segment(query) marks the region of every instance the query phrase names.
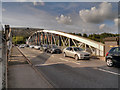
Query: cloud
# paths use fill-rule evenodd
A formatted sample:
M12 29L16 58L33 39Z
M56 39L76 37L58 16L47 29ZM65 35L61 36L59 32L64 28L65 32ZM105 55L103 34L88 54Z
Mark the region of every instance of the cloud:
M37 0L39 1L34 0L36 1L33 1L33 5L36 6L40 5L43 6L46 4L41 0Z
M8 24L12 26L25 26L30 27L28 26L33 27L38 27L40 28L45 27L47 26L49 22L48 21L49 19L52 23L54 21L52 21L54 18L54 17L49 14L49 13L42 10L40 10L30 6L24 6L26 7L21 7L21 9L17 9L17 10L13 8L11 9L13 10L8 10L7 12L3 12L3 16L2 20L3 24ZM54 22L56 22L55 19ZM16 6L19 7L21 6ZM52 19L51 21L51 17ZM30 13L32 14L29 14Z
M7 10L4 8L2 8L3 13L5 11Z
M90 0L43 0L46 2L90 2ZM97 2L95 1L100 2L106 1L109 2L119 2L119 0L92 0L92 2ZM3 2L12 2L21 1L21 0L3 0ZM27 1L29 2L32 1L34 0L26 0ZM25 0L22 0L23 1Z
M116 26L120 26L120 19L116 18L115 17L114 22Z
M62 15L60 17L56 17L57 22L61 24L65 24L70 25L72 24L72 20L70 16L66 16Z
M66 32L84 33L91 34L89 33L93 33L110 32L118 32L117 27L118 26L113 25L114 27L111 26L109 29L106 25L102 30L99 30L99 28L98 24L88 23L84 22L79 16L77 12L75 13L70 13L69 16L61 15L60 16L56 18L56 14L50 13L48 11L34 7L33 5L31 8L31 5L22 6L20 5L16 5L17 8L9 6L10 7L6 7L4 6L2 7L7 9L7 12L3 12L3 19L2 17L3 24L9 24L13 27L14 26L21 26L37 28L41 28L54 30L58 30ZM8 8L11 7L11 9ZM106 22L105 24L107 25ZM46 5L47 7L47 4ZM56 23L57 22L59 23Z
M42 1L44 0L13 0L16 2L32 2L34 6L40 5L43 6L46 4Z
M101 24L99 27L100 31L101 30L106 26L105 24Z
M105 21L106 20L111 20L115 18L116 16L113 10L112 11L112 7L111 3L105 2L104 2L100 4L99 7L100 8L93 7L89 10L83 10L79 11L79 14L83 21L85 22L96 23L97 24Z
M9 0L12 2L44 2L41 0ZM7 1L7 0L3 0L6 1ZM8 2L9 2L10 1L8 1Z

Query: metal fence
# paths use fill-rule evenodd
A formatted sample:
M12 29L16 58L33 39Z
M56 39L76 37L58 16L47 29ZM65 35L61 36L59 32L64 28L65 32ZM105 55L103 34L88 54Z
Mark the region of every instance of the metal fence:
M1 48L2 52L2 57L1 61L2 69L2 87L3 89L7 87L7 82L6 84L7 80L7 43L5 35L5 31L6 30L2 29L2 38L1 36L2 40L2 50Z
M5 28L2 27L1 36L0 34L1 38L0 36L1 39L0 44L0 55L1 53L0 62L0 68L1 66L0 70L1 76L0 74L1 82L0 80L1 83L0 84L1 88L0 89L4 89L7 88L8 84L7 86L7 73L8 69L7 71L8 61L9 57L10 57L12 45L12 35L11 31L9 27L9 25L5 25Z

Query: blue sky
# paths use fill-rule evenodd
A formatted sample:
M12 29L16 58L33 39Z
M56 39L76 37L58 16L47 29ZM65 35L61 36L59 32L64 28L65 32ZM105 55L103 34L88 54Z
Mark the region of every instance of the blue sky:
M57 30L66 31L64 32L86 33L90 34L91 33L96 33L109 32L116 33L118 32L117 19L118 3L116 2L109 3L107 2L3 2L2 7L2 23L5 24L10 24L11 26L18 27L16 26L29 27L40 28Z

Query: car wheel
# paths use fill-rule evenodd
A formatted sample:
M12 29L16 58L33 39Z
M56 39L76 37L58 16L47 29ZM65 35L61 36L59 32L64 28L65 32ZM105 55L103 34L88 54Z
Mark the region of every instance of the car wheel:
M89 60L90 60L90 58L86 59Z
M79 59L78 55L75 55L75 59L78 60Z
M107 61L106 62L108 67L112 67L114 64L112 60L111 59L107 59Z
M64 53L64 57L67 57L66 53Z
M42 50L45 52L48 50L44 49Z

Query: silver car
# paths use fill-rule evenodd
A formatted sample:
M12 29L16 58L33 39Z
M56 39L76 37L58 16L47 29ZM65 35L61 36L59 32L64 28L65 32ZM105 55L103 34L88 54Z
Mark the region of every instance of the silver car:
M22 44L18 47L23 48L25 47L25 44Z
M41 46L34 45L36 46L33 47L37 50L40 50Z
M90 53L86 52L82 49L78 47L68 47L63 50L64 56L64 57L68 56L73 57L77 60L82 59L90 59Z
M29 48L34 48L34 45L30 45Z

